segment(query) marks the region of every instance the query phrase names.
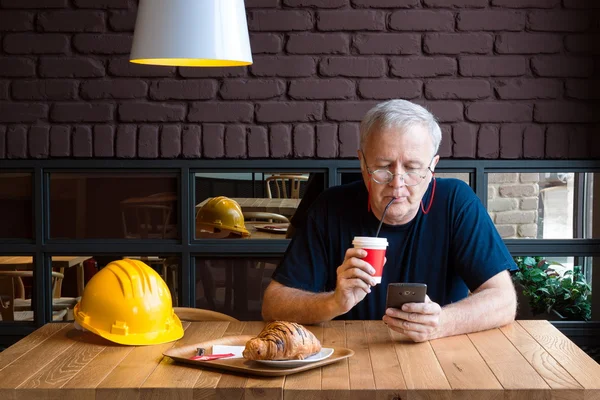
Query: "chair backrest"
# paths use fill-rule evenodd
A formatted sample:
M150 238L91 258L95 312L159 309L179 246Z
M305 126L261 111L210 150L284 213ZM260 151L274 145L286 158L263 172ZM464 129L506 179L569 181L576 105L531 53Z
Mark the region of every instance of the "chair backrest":
M151 238L158 239L175 238L177 235L176 225L172 224L172 215L176 204L177 198L174 193L158 193L144 197L131 198L124 200L120 203L124 237L132 239L146 239Z
M15 321L15 299L19 299L22 294L15 290L15 285L22 286L21 277L33 277L33 271L29 270L19 270L17 271L0 271L0 313L3 321ZM56 285L64 278L64 274L58 272L52 271L52 293L54 293ZM28 302L30 309L31 307L30 301Z
M187 321L195 322L202 321L219 321L240 322L237 319L226 314L225 314L210 310L194 308L184 307L174 307L174 311L181 321Z
M266 189L268 198L283 198L300 199L300 191L301 183L307 181L308 177L301 175L273 175L266 178ZM272 185L274 189L274 196L271 189Z

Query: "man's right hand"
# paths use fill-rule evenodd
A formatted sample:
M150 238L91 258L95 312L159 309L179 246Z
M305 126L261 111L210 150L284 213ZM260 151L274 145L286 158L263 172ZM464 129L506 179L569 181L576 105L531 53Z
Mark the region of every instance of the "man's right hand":
M336 288L334 294L334 299L336 303L342 314L347 312L358 303L364 299L367 294L371 292L371 286L375 286L375 282L372 275L375 271L371 265L362 259L368 254L364 249L349 248L346 252L343 264L337 268L337 275Z

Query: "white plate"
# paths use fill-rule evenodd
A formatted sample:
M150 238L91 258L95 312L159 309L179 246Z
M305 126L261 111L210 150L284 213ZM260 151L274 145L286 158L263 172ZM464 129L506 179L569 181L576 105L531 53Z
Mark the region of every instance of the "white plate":
M323 360L329 357L333 354L334 350L333 348L322 348L320 352L313 355L305 359L301 360L255 360L256 362L264 364L272 367L285 368L291 368L300 366Z

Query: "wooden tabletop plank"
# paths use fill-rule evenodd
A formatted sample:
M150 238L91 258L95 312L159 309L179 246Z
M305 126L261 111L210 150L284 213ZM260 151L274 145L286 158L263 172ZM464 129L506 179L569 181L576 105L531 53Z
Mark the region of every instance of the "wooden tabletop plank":
M531 320L529 321L517 321L528 333L540 343L549 354L557 360L567 371L585 390L585 399L600 398L600 365L596 362L552 325L548 321L538 320Z
M345 359L322 368L322 379L321 386L324 391L332 392L337 391L347 391L350 389L349 368L348 359ZM324 329L322 345L325 347L347 347L346 340L345 321L331 321L323 324Z
M286 400L310 400L325 399L326 393L321 391L321 383L322 379L321 368L315 368L310 370L287 376L284 383L285 396ZM308 326L304 326L313 333L322 344L324 328L321 326Z
M13 363L28 352L32 351L50 337L62 329L64 329L67 324L61 323L50 323L52 324L47 324L28 335L0 353L0 370L1 370Z
M398 358L390 336L389 329L380 319L376 321L364 321L366 331L372 368L378 397L393 398L394 396L402 398L406 398L406 386Z
M192 388L202 372L201 369L192 367L188 365L177 363L170 357L164 357L160 363L141 386L141 394L142 398L152 398L168 400L171 399L192 399ZM229 323L225 322L206 323L198 322L190 325L185 331L184 337L175 343L174 348L191 345L195 343L199 343L199 337L203 341L210 340L222 337Z
M453 390L452 393L453 398L463 398L468 399L476 392L478 399L502 399L504 394L501 385L467 336L466 334L456 336L433 340L430 343L449 383Z
M355 354L349 358L349 366L350 384L351 390L359 390L367 392L372 391L370 395L374 397L375 381L373 373L368 344L368 340L365 330L363 321L346 321L346 344L355 351Z
M561 390L561 394L560 398L571 399L583 398L583 387L577 383L575 379L518 323L514 323L500 328L501 332L506 336L523 356L533 367L553 390Z

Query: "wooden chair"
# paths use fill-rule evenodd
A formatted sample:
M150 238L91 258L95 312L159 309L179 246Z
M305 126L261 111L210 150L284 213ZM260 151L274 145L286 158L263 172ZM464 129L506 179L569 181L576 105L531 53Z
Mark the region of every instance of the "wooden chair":
M301 183L307 181L308 177L301 175L273 175L265 179L266 184L267 198L283 198L300 199L300 193ZM271 188L273 186L275 190L275 197L273 196Z
M185 321L195 322L200 321L219 321L240 322L237 319L226 314L221 313L210 310L194 308L182 307L174 307L174 313L178 316L180 320Z

